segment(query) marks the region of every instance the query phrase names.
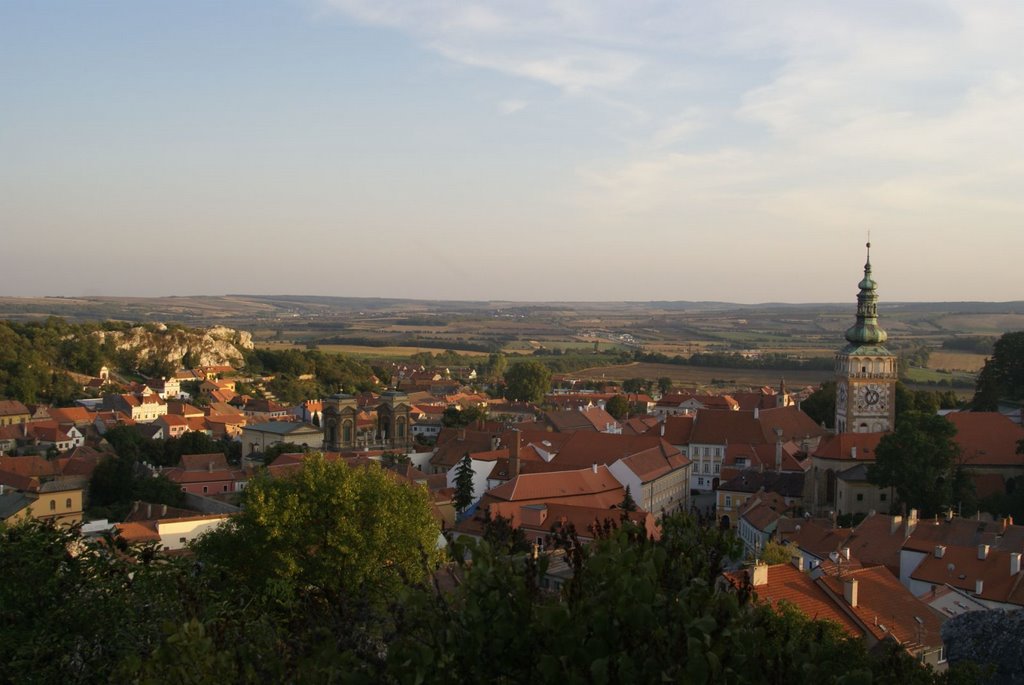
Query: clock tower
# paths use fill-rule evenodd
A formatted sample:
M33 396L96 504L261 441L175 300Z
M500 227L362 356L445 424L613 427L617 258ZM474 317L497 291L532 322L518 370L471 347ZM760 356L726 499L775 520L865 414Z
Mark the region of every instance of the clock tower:
M836 432L880 432L892 430L895 423L895 387L897 380L897 357L884 347L888 334L878 326L877 311L877 284L872 278L870 259L870 243L867 243L867 261L864 267L864 276L859 285L856 323L845 332L848 344L836 354Z

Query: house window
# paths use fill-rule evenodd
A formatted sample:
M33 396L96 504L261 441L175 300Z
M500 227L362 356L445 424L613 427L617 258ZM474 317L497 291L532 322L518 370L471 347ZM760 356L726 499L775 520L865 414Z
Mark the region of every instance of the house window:
M887 494L885 493L881 493L879 497L880 501L883 502L887 500Z
M698 486L703 486L704 484L704 479L702 478L698 478L697 481Z
M703 450L703 455L704 457L708 457L710 455L710 451L708 447L704 447Z
M703 464L703 471L705 474L709 473L710 469L709 468L710 464L706 462L704 463Z
M67 509L71 509L72 507L72 500L71 498L67 498L66 501L66 507Z
M204 494L207 494L208 492L208 486L203 486L203 488L202 489Z
M721 473L720 472L720 464L716 463L715 462L713 470L715 474Z
M52 499L51 499L49 503L49 507L51 511L55 511L56 509L56 501Z
M863 493L859 493L856 495L856 499L858 502L862 502L864 498Z
M185 537L180 537L179 539L179 543L182 544L186 544L187 542L187 538Z
M223 485L223 492L228 492L228 485Z
M724 506L729 509L732 505L732 500L731 496L727 495L726 495L724 499Z

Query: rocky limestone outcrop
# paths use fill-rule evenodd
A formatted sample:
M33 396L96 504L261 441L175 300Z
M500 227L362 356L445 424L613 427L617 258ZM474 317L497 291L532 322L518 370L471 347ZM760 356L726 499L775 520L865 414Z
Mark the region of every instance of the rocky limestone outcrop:
M205 330L187 330L179 328L170 328L163 324L153 324L146 326L137 326L125 331L100 331L95 334L101 343L112 342L117 351L130 351L141 359L161 359L177 367L187 355L191 355L197 366L231 365L237 368L244 364L243 350L250 350L254 347L251 333L218 326Z

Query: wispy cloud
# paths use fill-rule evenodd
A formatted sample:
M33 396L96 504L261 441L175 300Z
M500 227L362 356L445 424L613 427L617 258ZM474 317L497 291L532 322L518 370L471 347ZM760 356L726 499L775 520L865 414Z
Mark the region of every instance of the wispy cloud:
M619 148L596 151L573 167L580 223L626 221L674 227L682 219L698 230L759 230L767 224L807 233L883 224L915 235L922 231L954 232L979 221L989 230L1016 236L1024 201L1018 187L1024 175L1024 141L1016 132L1024 118L1024 54L1019 47L1019 27L1024 25L1024 5L1017 0L927 2L919 0L814 3L795 0L769 3L729 0L720 3L653 1L463 2L323 0L360 21L393 28L451 61L555 87L552 103L566 95L587 100L618 124ZM500 104L503 114L519 110L518 100Z

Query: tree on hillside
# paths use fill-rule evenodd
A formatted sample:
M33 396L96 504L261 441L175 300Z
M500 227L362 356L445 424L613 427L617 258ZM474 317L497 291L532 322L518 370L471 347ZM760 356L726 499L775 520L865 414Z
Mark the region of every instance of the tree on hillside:
M993 347L992 356L987 360L978 377L972 407L976 411L996 411L999 399L1024 400L1024 331L1005 333L998 339Z
M964 488L966 479L957 473L959 448L954 439L956 427L945 418L937 415L919 412L907 412L897 421L895 430L883 436L876 450L876 461L868 470L869 481L881 487L895 487L899 502L907 507L918 509L922 517L937 515L946 507L953 506L964 493L954 491L954 481Z
M659 377L657 382L659 391L662 395L668 394L672 390L673 382L671 378L667 376Z
M624 395L615 395L606 401L605 406L605 411L619 421L628 417L630 410L630 404Z
M505 393L507 398L514 401L540 402L551 387L551 372L543 363L533 360L527 360L515 363L504 374L506 388Z
M470 456L467 452L460 461L457 467L454 483L455 487L455 493L453 499L454 506L458 514L463 514L473 502L474 489L474 485L473 481L474 473Z
M431 513L427 489L398 481L391 472L377 465L349 466L343 461L328 462L317 452L307 456L298 472L282 477L259 476L250 480L244 493L243 510L224 525L200 539L196 554L255 590L274 587L278 583L310 589L330 599L354 593L384 598L407 582L423 581L432 573L440 556L437 547L439 528Z

